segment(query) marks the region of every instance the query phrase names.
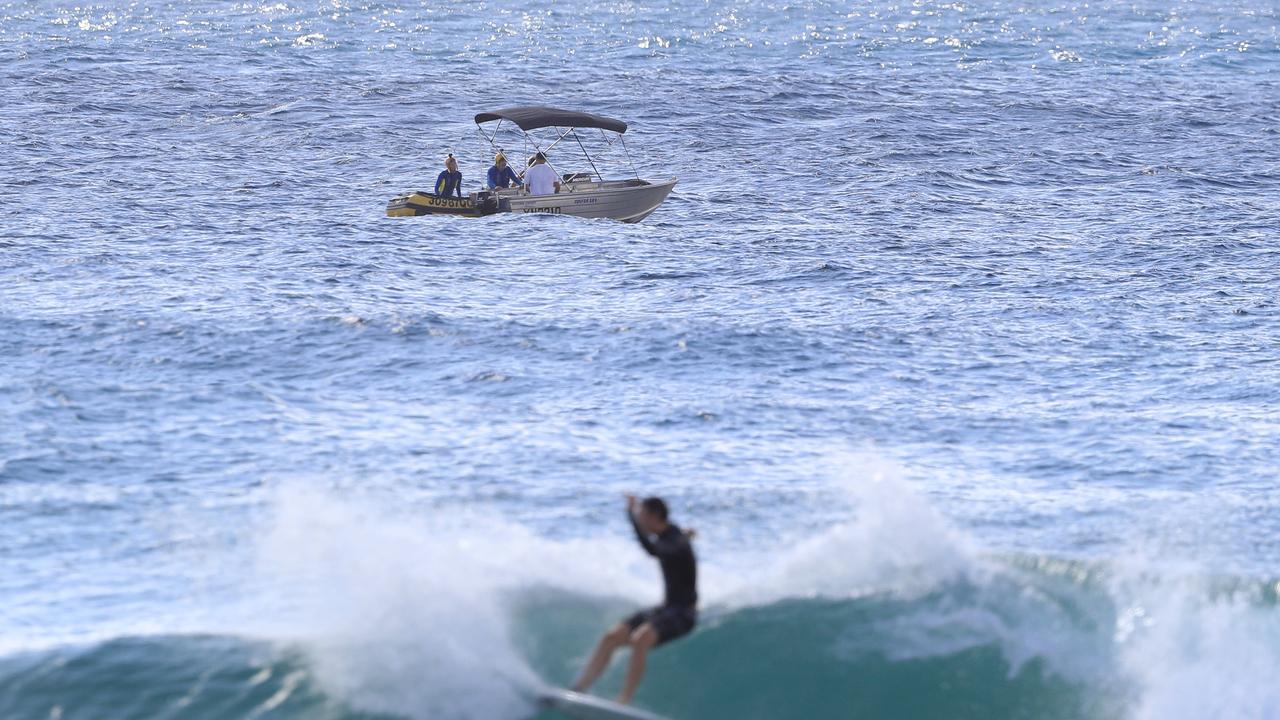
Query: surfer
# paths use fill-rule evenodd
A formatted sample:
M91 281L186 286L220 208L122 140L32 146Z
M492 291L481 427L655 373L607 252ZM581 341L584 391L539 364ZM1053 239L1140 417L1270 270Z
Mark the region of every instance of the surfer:
M629 703L644 674L648 650L688 634L696 624L696 560L691 544L694 530L685 531L668 520L668 509L662 498L650 497L640 501L634 496L626 495L627 514L642 549L659 560L665 584L665 598L661 606L638 612L615 626L603 635L572 690L585 693L605 670L615 650L629 644L632 652L623 688L617 699L621 704Z

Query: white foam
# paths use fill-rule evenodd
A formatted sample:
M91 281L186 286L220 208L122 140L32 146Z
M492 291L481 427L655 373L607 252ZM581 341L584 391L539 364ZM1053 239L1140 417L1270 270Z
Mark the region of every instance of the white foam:
M1132 720L1188 720L1212 717L1265 720L1280 717L1280 622L1280 611L1259 599L1259 586L1231 591L1209 588L1202 573L1154 575L1147 564L1144 572L1125 572L1113 591L1119 608L1116 637L1123 669L1136 689Z
M848 520L808 537L781 544L787 548L776 556L753 558L741 566L757 569L730 574L710 568L707 597L730 607L756 606L793 598L893 598L899 614L879 620L874 637L859 636L853 644L853 653L871 647L896 661L950 655L978 646L999 646L1013 676L1034 658L1044 660L1049 671L1075 681L1093 681L1099 674L1098 653L1108 650L1095 634L1082 629L1054 596L1037 587L1023 573L989 556L977 542L954 526L893 462L869 453L832 455L820 470L841 492L850 509ZM932 594L930 602L911 602Z
M893 464L867 454L833 455L825 468L820 468L842 492L851 510L848 520L810 537L783 541L781 553L756 559L750 566L760 569L710 583L709 598L732 605L767 603L790 597L820 597L843 598L890 592L910 597L975 570L979 566L973 544L958 532L903 477Z
M529 690L539 683L509 641L509 613L504 602L512 590L531 585L549 585L593 595L645 595L648 584L625 563L619 564L620 550L634 551L624 539L556 542L537 536L523 528L478 515L439 514L410 517L392 510L343 501L322 493L285 487L276 501L276 510L260 546L258 596L248 607L276 607L270 618L258 618L273 633L302 641L310 650L317 677L326 690L363 709L420 718L486 719L521 716L529 711Z

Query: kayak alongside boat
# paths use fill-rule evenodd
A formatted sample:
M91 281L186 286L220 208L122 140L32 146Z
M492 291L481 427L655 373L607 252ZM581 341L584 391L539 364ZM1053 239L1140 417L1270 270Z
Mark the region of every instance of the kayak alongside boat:
M620 140L627 127L625 122L601 116L546 107L516 107L476 115L475 120L483 137L493 146L498 130L504 121L515 125L523 135L525 143L544 155L566 138L575 140L592 172L557 173L561 179L559 191L552 194L531 194L526 186L476 192L465 198L443 197L421 192L410 193L393 198L388 204L386 214L390 217L441 215L480 217L504 212L521 213L561 214L587 218L606 218L631 223L639 222L652 213L666 200L678 180L673 178L652 181L639 178L607 180L600 175L595 163L576 131L580 129L596 129L613 133L625 152L625 143ZM553 127L559 136L544 149L529 131ZM485 134L483 124L497 121L492 134Z

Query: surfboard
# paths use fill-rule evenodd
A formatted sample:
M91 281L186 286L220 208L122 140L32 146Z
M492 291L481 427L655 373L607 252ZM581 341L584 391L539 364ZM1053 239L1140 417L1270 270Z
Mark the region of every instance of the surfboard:
M666 718L638 709L600 698L559 688L546 688L539 697L544 704L575 720L667 720Z

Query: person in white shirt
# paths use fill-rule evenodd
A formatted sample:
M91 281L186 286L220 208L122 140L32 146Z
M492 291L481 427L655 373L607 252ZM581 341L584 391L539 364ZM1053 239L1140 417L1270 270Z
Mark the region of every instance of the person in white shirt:
M547 164L545 155L540 152L533 157L531 166L525 171L524 181L531 195L543 195L554 194L560 191L561 183L558 174Z

